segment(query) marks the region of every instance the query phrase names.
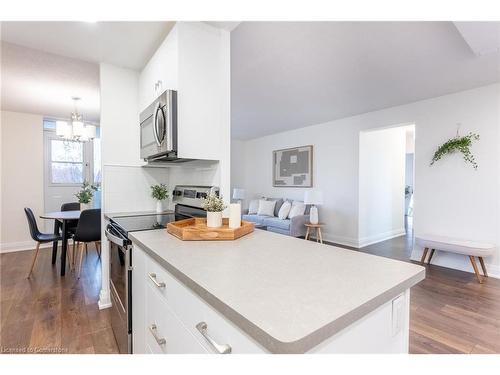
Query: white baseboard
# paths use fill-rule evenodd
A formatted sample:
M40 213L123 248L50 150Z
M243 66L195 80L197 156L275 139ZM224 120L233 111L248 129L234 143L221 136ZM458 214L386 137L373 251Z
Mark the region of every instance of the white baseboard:
M472 273L474 272L468 256L459 254L436 250L432 260L431 264ZM500 267L495 264L487 263L488 258L485 258L485 263L489 276L500 279ZM412 252L411 259L419 262L423 253L423 249L418 247L414 247Z
M109 289L105 290L106 289L101 289L99 296L98 306L100 310L108 308L112 306L110 295L110 291Z
M34 241L22 241L20 242L1 243L0 246L0 253L5 253L16 252L21 251L32 250L36 248L36 242ZM43 248L52 247L52 243L45 243L40 246L40 248Z
M324 241L333 243L346 246L358 248L358 243L357 239L351 237L347 237L343 236L333 235L327 232L323 233L323 239Z
M403 227L398 229L392 230L387 232L374 235L365 237L359 238L358 243L358 248L361 248L377 243L401 236L406 235L406 231Z
M327 232L323 233L323 237L324 241L326 241L346 246L357 248L362 248L373 244L391 239L397 237L402 236L407 234L404 228L395 230L373 236L361 238L348 237L335 235Z

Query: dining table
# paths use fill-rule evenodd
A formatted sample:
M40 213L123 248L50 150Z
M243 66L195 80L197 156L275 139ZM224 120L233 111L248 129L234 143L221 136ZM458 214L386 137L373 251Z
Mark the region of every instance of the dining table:
M58 211L45 213L39 216L43 219L54 220L54 234L59 234L60 229L62 233L62 240L61 263L61 268L60 272L61 276L65 276L65 272L67 251L68 238L67 223L73 220L79 220L81 212L80 210L75 210L71 211ZM53 242L52 260L52 264L56 264L57 254L57 241Z

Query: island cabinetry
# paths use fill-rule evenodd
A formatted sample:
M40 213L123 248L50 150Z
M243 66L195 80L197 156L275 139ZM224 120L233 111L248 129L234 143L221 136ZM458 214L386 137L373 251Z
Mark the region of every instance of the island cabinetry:
M262 353L266 351L182 284L142 250L139 246L134 246L133 251L134 262L133 277L133 353L214 353L219 354L242 353Z
M146 343L153 353L158 354L182 354L186 353L195 354L202 354L208 352L185 327L180 320L176 317L163 299L153 289L149 284L146 290L146 299L147 303L146 314Z
M237 241L204 242L200 241L181 241L164 230L153 230L132 233L133 285L133 353L408 353L410 288L425 277L425 270L421 266L272 234L264 231L258 231ZM343 265L333 274L331 265Z

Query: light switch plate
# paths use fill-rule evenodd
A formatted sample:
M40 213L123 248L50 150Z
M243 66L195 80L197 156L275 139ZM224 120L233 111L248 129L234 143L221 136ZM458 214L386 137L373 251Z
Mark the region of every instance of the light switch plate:
M405 299L404 293L392 300L392 336L394 336L401 332L403 326Z

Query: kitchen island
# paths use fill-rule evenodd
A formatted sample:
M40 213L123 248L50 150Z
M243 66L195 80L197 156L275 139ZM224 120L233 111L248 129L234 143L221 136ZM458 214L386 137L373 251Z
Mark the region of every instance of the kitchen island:
M133 248L132 318L134 353L307 353L407 353L409 328L409 289L425 277L425 269L421 266L294 238L259 230L235 241L182 241L162 230L131 233Z

